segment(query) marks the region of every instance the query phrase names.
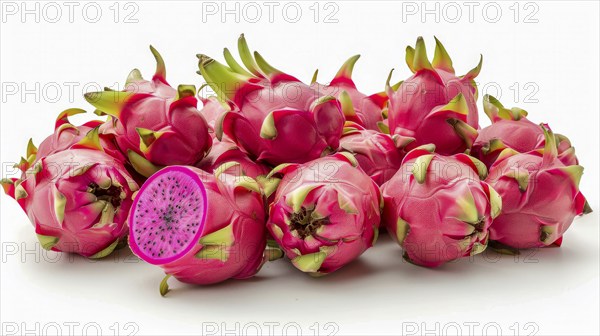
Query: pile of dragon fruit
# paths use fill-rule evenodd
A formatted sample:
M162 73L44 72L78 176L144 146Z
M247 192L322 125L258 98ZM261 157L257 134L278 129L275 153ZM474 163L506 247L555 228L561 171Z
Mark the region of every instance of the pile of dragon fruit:
M101 258L127 246L144 261L161 267L167 275L160 284L161 295L168 291L167 279L171 276L190 284L214 284L231 278L242 279L254 276L265 262L286 257L296 269L317 277L339 270L375 244L380 231L384 230L401 246L404 259L419 266L436 267L452 260L481 253L488 246L501 253L517 253L521 249L558 246L575 217L592 211L578 188L583 170L567 137L554 133L547 124L529 121L525 109L505 107L491 95L483 96L483 110L493 123L484 129L479 126L477 78L482 62L462 76L456 76L450 56L437 38L433 60L428 59L424 39L418 38L415 47L406 47L406 63L414 75L393 85L388 76L384 92L368 95L360 92L351 76L359 55L348 58L328 85L318 82L316 71L309 85L269 64L258 52L251 52L243 35L238 40L240 64L228 49L224 49L225 64L200 53L198 73L216 96L202 97L194 85L171 86L167 83L165 61L151 46L157 65L152 80L145 80L137 68L130 72L124 90L87 93L85 98L104 121L91 121L76 127L68 118L86 111L74 107L59 114L54 132L37 147L30 140L26 154L17 165L22 177L2 180L3 190L17 201L31 221L43 249L73 253L89 258Z

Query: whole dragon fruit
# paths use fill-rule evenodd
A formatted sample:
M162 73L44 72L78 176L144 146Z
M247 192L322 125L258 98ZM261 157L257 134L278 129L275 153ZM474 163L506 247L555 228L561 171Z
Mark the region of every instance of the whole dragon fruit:
M256 181L248 177L242 178L225 173L219 167L213 175L196 168L187 166L169 166L151 176L141 188L134 200L129 218L130 232L129 241L132 251L144 261L162 267L167 275L161 285L161 294L168 292L167 279L171 275L183 282L197 284L210 284L220 282L230 278L243 279L253 276L264 263L266 242L265 213L262 194Z
M147 177L158 170L160 166L181 164L186 165L194 164L204 157L211 147L212 141L207 123L198 110L195 87L191 85L181 85L175 90L166 82L166 69L163 59L157 51L151 47L157 62L157 69L152 81L144 81L137 70L130 72L125 91L105 91L85 94L86 100L96 107L99 113L109 114L111 118L102 130L105 133L113 133L120 149L127 154L130 162L139 173Z
M382 188L384 200L384 222L390 234L404 249L404 258L415 264L428 267L435 267L464 256L474 255L485 250L488 242L488 231L493 219L501 212L502 200L493 188L481 180L486 177L487 170L483 164L475 158L462 153L451 156L444 156L433 153L434 145L426 145L415 149L407 154L400 169Z
M123 165L123 162L98 149L78 148L72 145L68 150L60 151L37 159L34 165L25 171L21 179L2 180L3 189L18 202L31 221L42 247L56 251L76 253L89 258L101 258L111 253L128 233L126 219L131 203L131 194L139 188Z
M479 73L481 68L481 62L464 76L456 77L450 57L441 43L436 39L436 47L433 62L428 61L423 37L418 37L415 48L408 46L406 52L406 62L414 75L406 80L393 86L389 84L389 77L386 86L386 91L389 98L388 119L390 133L415 138L415 146L431 143L435 145L438 153L444 155L450 155L464 151L470 147L477 136L478 122L478 115L476 103L477 95L477 90L474 79Z
M334 155L322 158L303 164L286 164L278 166L272 171L271 175L283 174L270 209L269 221L267 227L270 233L296 268L312 275L323 275L336 270L360 256L365 250L373 245L377 237L380 220L381 196L378 186L359 168L355 159L349 153L338 153Z
M230 103L232 109L223 116L221 123L217 124L217 135L220 139L224 133L252 158L274 165L285 163L301 163L326 155L338 149L344 121L339 102L333 97L323 95L314 88L301 82L297 79L276 69L270 65L256 52L252 56L243 34L237 42L242 61L248 70L238 64L226 48L225 52L226 66L205 55L198 55L200 72L204 78L221 99Z
M342 150L349 152L354 155L363 171L368 175L380 186L391 178L398 170L406 153L406 148L415 139L395 135L391 136L377 131L365 129L359 125L351 122L346 122L343 135L340 141L340 146Z
M491 125L479 131L479 134L471 150L471 154L479 159L489 167L493 164L504 149L509 148L521 153L525 153L538 149L544 148L545 138L543 130L536 124L527 119L527 112L522 109L514 107L510 109L505 108L497 99L489 95L485 95L483 100L484 110L492 122ZM578 160L575 154L575 150L572 146L568 138L559 134L555 134L558 152L558 158L566 165L578 165Z
M579 165L565 165L557 157L556 138L552 132L542 124L541 128L545 136L544 150L536 150L526 153L519 153L509 148L502 151L497 160L492 166L487 182L494 187L502 198L504 206L501 213L494 221L490 229L490 239L500 244L499 246L520 249L542 247L561 244L563 235L569 227L576 216L592 210L587 208L585 199L579 190L579 184L583 171L583 167Z
M368 96L357 89L356 85L352 79L352 74L355 64L361 55L355 55L347 60L341 67L331 82L327 85L321 85L316 82L316 77L319 72L315 72L312 85L321 93L335 97L340 101L343 113L347 121L352 121L362 126L367 129L379 131L383 120L383 116L382 112L387 103L387 96L383 93L378 93Z
M225 139L221 141L215 140L209 154L195 166L210 173L214 172L220 166L228 162L234 162L238 164L232 166L225 171L231 175L244 176L248 176L255 179L259 176L265 176L270 172L270 168L268 166L252 160L234 144L231 140Z

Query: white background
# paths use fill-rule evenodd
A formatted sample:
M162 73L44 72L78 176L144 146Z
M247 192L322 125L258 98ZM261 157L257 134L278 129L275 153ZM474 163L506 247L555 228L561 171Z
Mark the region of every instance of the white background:
M454 60L454 67L461 75L476 65L480 53L485 56L479 83L509 106L517 105L529 110L532 121L549 123L555 131L568 135L577 149L581 164L586 167L581 187L596 212L576 220L565 236L563 247L527 252L516 258L488 252L431 270L404 263L400 249L386 236L356 262L324 278L314 279L300 273L283 259L265 266L256 278L246 281L230 281L213 287L191 287L170 279L172 292L164 299L157 292L162 270L138 261L124 250L98 263L40 250L28 220L15 202L5 195L0 196L2 253L1 268L1 317L3 334L31 332L39 334L73 333L144 334L251 334L257 331L306 335L321 334L446 334L538 334L598 334L599 296L598 166L599 124L599 7L596 1L540 1L514 6L512 2L497 2L484 8L485 2L476 2L472 18L465 2L439 3L438 19L433 13L421 18L420 2L408 3L354 1L321 3L316 24L313 2L299 2L282 14L283 2L276 7L270 20L267 6L259 4L263 15L255 21L255 8L239 3L239 16L206 13L207 6L189 1L139 1L121 5L116 20L114 2L98 2L82 14L83 2L77 2L70 19L68 5L58 2L63 15L56 20L56 7L39 1L39 23L33 13L23 16L4 1L2 5L1 42L1 157L3 178L9 176L11 164L23 154L29 136L38 144L52 131L56 113L73 106L91 110L82 97L84 84L122 85L128 72L137 66L147 78L154 72L154 61L147 47L152 43L166 58L169 82L202 84L195 55L201 52L220 59L223 46L235 50L238 35L244 31L252 49L259 50L273 65L309 82L315 67L320 69L320 80L327 83L347 56L361 53L354 77L360 89L370 93L382 90L389 70L396 67L394 82L410 75L404 61L404 49L420 35L425 36L429 52L433 56L433 34L442 40ZM338 9L332 23L324 22L326 14ZM103 10L98 22L94 22L96 6ZM296 6L303 10L298 22L294 22ZM74 97L70 97L69 86L74 86ZM482 126L489 124L482 112ZM457 20L456 7L463 11ZM435 9L435 3L428 3L427 8ZM137 14L125 19L135 9Z

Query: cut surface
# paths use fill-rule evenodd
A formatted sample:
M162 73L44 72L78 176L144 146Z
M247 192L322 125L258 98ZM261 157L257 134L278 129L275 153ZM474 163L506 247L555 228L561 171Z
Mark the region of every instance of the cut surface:
M207 199L205 189L197 174L189 168L178 166L173 166L164 169L151 176L142 187L135 199L129 216L130 232L130 246L134 253L147 262L154 264L164 264L175 260L186 253L197 244L206 216Z

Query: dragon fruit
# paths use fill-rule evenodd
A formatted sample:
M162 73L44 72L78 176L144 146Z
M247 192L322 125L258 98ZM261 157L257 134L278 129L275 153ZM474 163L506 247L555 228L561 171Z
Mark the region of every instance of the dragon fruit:
M342 150L352 153L355 157L363 171L368 175L380 186L391 178L398 170L406 153L406 149L415 139L395 135L391 136L374 130L368 130L355 123L347 122L344 130L344 134L340 141L340 146Z
M406 62L414 75L408 79L395 85L391 86L389 77L386 86L386 91L389 98L388 119L390 133L415 138L415 146L433 143L438 153L444 155L450 155L464 151L470 147L477 136L478 122L478 113L476 104L477 90L474 79L480 72L482 61L464 76L456 77L450 57L441 43L436 39L436 47L433 62L428 61L424 40L419 36L415 48L408 46L406 52Z
M485 165L475 158L461 153L449 157L433 153L434 145L424 145L413 150L407 154L399 171L381 188L385 202L383 220L390 235L404 248L404 258L415 264L428 267L437 267L446 262L482 252L486 249L489 235L488 231L493 219L501 212L502 200L496 191L482 180L486 177L487 171Z
M490 229L490 239L504 247L519 249L543 247L553 245L561 246L562 236L569 227L575 217L591 210L587 208L585 199L579 190L580 179L583 173L583 167L579 165L566 165L557 158L556 136L544 125L540 124L545 137L544 149L524 153L518 153L510 148L503 150L496 162L492 165L487 182L494 187L502 198L504 206L501 213L494 221Z
M242 178L224 173L229 163L225 167L217 169L213 175L194 167L184 166L174 166L166 167L150 177L141 188L134 200L129 218L130 232L129 241L132 251L144 261L162 267L167 276L161 285L161 294L165 295L168 289L166 282L171 275L183 282L195 284L210 284L220 282L230 278L243 279L253 276L263 264L266 244L265 212L262 193L257 182L249 177Z
M347 60L339 70L332 81L327 85L323 85L316 83L316 76L318 72L315 72L312 85L321 93L335 97L340 101L346 120L354 122L370 130L380 131L381 124L383 123L383 110L387 102L387 96L383 93L378 93L368 96L358 90L352 78L352 74L355 64L361 55L355 55Z
M269 221L267 227L271 235L281 247L296 268L312 275L323 275L336 270L360 256L365 250L373 245L377 237L380 220L381 196L378 186L361 170L353 156L347 153L338 153L332 156L322 158L303 164L284 164L277 167L270 173L271 176L283 174L270 209Z
M151 82L143 80L138 70L134 70L129 74L125 91L106 91L85 94L85 99L98 109L99 113L109 114L111 118L101 132L106 133L113 133L120 149L127 154L130 162L139 173L147 177L164 165L189 165L194 164L204 157L212 145L212 139L209 134L209 127L197 107L196 91L193 85L181 85L175 90L167 84L165 63L159 53L151 47L157 62L156 72Z
M158 51L152 46L150 46L150 50L154 57L157 64L155 73L151 80L144 79L139 69L133 69L127 77L125 84L124 91L132 93L143 94L150 94L167 99L172 99L176 98L178 94L178 90L170 86L166 80L166 66L164 60ZM100 115L103 111L98 111Z
M268 166L252 160L234 144L231 140L224 139L221 141L216 140L213 144L213 147L208 155L195 166L210 173L212 173L221 165L228 162L235 162L239 165L232 165L226 172L231 175L242 176L248 176L254 179L260 176L265 176L269 173L270 169Z
M198 55L200 72L204 78L221 99L228 102L232 110L224 114L220 123L216 125L218 138L225 134L252 158L274 165L285 163L300 163L321 157L337 150L343 129L344 119L339 102L333 97L323 95L314 88L301 82L297 79L276 69L266 62L261 55L256 52L252 55L243 35L237 40L241 58L248 71L237 63L229 51L225 49L226 66L205 55Z
M34 144L31 138L28 143L26 155L20 159L20 162L15 165L23 174L42 158L68 149L83 148L100 149L121 162L125 162L126 158L120 151L114 142L114 138L109 135L99 134L98 130L102 123L101 121L90 121L79 126L75 126L68 120L69 116L85 113L85 109L71 108L60 113L56 119L54 133L49 136L41 142L38 149Z
M491 125L479 131L479 134L471 150L471 154L479 159L489 167L495 162L499 155L504 149L509 148L521 153L526 153L538 149L544 148L545 138L543 130L536 124L527 119L527 112L522 109L514 107L510 109L505 108L497 99L489 95L485 95L483 100L484 104L484 110L492 122ZM558 158L566 165L578 165L578 160L575 154L575 150L572 146L568 138L559 134L555 134L558 151Z
M213 142L217 141L215 132L217 123L221 118L228 110L218 99L218 97L212 96L206 98L200 98L203 104L203 107L200 111L206 120L209 127L209 131L213 140ZM223 137L226 138L226 136Z
M89 258L101 258L110 254L128 233L126 219L131 203L132 193L138 189L138 185L129 174L121 161L103 152L101 148L93 149L84 148L85 144L72 146L68 149L39 158L34 165L25 171L21 179L2 180L4 191L16 200L28 216L34 227L40 243L43 248L55 251L76 253ZM88 133L88 144L98 144L97 133ZM96 140L92 139L95 134Z

